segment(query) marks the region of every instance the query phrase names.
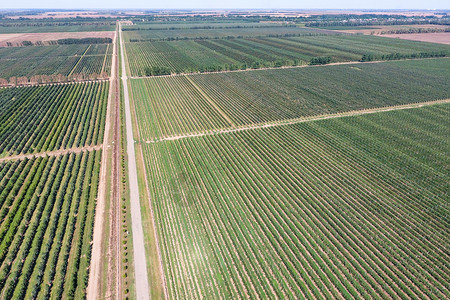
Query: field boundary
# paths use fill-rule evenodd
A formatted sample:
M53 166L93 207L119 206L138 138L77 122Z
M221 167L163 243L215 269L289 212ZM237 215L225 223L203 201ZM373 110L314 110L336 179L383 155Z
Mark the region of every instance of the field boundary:
M0 162L2 162L12 160L18 160L31 159L36 157L40 157L53 156L53 157L60 156L72 153L90 152L92 151L101 150L103 146L103 144L98 144L100 145L90 146L78 147L48 151L36 153L11 155L1 158L0 157Z
M420 107L438 104L450 103L450 98L444 99L422 102L418 102L394 106L388 106L369 109L355 110L346 112L331 114L320 115L309 117L305 117L262 123L251 125L247 125L234 128L229 128L216 130L212 130L207 132L187 134L168 137L145 141L145 143L150 144L176 140L188 138L197 137L220 134L224 134L234 132L250 130L280 126L321 120L337 118L354 116L399 110L418 108Z

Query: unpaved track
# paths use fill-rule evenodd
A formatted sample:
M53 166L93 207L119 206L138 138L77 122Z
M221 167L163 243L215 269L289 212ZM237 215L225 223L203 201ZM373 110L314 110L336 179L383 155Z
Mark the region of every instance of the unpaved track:
M110 121L114 123L113 132L112 159L111 169L112 171L110 193L109 224L109 237L107 253L108 260L107 269L103 268L103 271L107 273L106 299L121 299L122 278L121 275L121 253L120 244L121 240L120 223L120 181L121 175L119 167L120 165L120 153L121 149L120 136L120 100L119 79L117 75L113 77L114 84L112 85L114 96L113 114ZM117 58L115 68L117 69Z
M150 292L149 288L148 279L146 257L142 221L140 207L139 191L134 143L130 105L127 82L126 67L124 55L124 49L123 40L121 37L121 25L119 24L120 45L121 49L122 75L122 81L124 90L126 129L127 144L128 170L130 190L130 205L132 225L132 230L134 257L135 281L136 299L140 300L149 299Z
M21 154L17 155L7 156L3 158L0 158L0 162L12 160L22 160L28 158L30 159L34 157L56 156L65 155L65 154L74 153L80 153L84 151L90 151L99 150L103 148L103 145L98 145L94 146L88 146L76 148L58 149L60 150L49 151L31 154Z
M114 80L117 76L116 62L117 58L116 47L117 35L116 33L113 42L113 51L109 92L108 97L107 114L105 124L104 138L102 148L102 159L100 173L99 185L97 199L93 235L93 240L89 279L87 290L87 299L97 299L101 297L99 294L99 289L101 280L103 253L102 245L104 226L105 206L107 189L107 175L108 154L110 139L111 118L112 112L111 113L112 105L113 91L112 87Z
M149 144L182 139L187 138L197 137L235 132L249 130L294 124L313 121L328 119L345 117L369 114L398 110L416 108L430 105L439 104L450 103L450 99L440 99L442 100L437 100L394 106L383 107L377 108L360 110L331 114L285 120L281 121L262 123L253 125L243 126L236 128L229 128L199 133L194 133L182 135L172 136L155 140L149 140L145 142Z

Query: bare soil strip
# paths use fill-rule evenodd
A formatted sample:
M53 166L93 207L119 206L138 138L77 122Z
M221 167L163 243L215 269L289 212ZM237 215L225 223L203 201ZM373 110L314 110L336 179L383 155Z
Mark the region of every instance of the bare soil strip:
M149 144L182 139L186 138L197 137L235 132L249 130L294 124L313 121L336 118L369 114L397 110L416 108L430 105L439 104L450 103L450 99L443 99L439 100L435 100L426 102L414 103L402 105L377 108L351 111L347 112L332 114L321 115L310 117L305 117L272 122L262 123L234 128L230 128L217 130L213 130L208 132L196 133L175 136L145 141Z
M382 36L384 37L395 38L409 40L427 42L445 44L450 45L450 32L440 32L436 33L423 33L401 34L388 34Z
M3 157L5 158L0 158L0 162L2 162L12 160L17 160L30 159L36 157L57 156L59 156L71 153L81 153L81 152L98 150L102 149L103 145L101 143L100 145L90 146L81 147L75 148L60 149L58 150L42 152L38 153L26 154L21 154L9 156Z
M93 240L89 279L87 291L87 299L97 299L102 295L99 295L99 290L101 279L102 268L101 264L103 251L102 244L104 225L105 206L107 189L107 174L108 152L110 145L111 112L112 107L113 87L112 89L114 78L117 78L116 62L117 56L115 44L116 46L117 35L115 34L113 41L113 52L109 92L108 97L107 114L106 116L104 138L102 148L102 158L99 183L99 188L98 192L95 217L93 233Z
M236 127L236 124L229 118L227 114L221 110L219 106L205 93L204 92L192 79L187 76L185 76L190 83L195 87L197 91L199 91L204 98L222 115L232 127Z
M134 143L131 115L130 103L128 91L126 69L126 64L124 54L123 38L120 38L122 70L122 79L124 91L126 130L127 144L128 170L130 190L130 208L131 212L134 258L135 279L136 299L143 300L149 299L150 293L148 279L146 258L144 238L140 206L139 191ZM119 33L121 36L121 26L119 23Z

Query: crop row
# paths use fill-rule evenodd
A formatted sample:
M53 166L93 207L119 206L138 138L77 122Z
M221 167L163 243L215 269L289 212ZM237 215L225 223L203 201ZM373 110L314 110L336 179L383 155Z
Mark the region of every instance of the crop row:
M44 46L22 47L12 47L0 48L0 60L15 59L38 58L52 58L62 56L78 56L83 55L84 52L87 55L104 55L110 47L108 44L97 44L93 45L79 44L73 44L71 45L58 45Z
M360 116L312 122L162 142L144 146L144 156L155 215L170 298L295 298L320 299L343 298L372 299L395 298L450 298L448 283L450 279L448 227L449 156L448 134L450 123L446 117L450 106L446 104Z
M79 147L87 145L96 145L102 142L104 128L109 84L104 82L90 83L63 85L53 85L13 88L0 89L0 149L0 153L29 153L53 150L62 148Z
M450 94L447 88L449 76L444 70L450 68L450 60L446 59L428 60L425 65L420 61L411 61L370 64L365 64L271 70L200 75L191 76L192 80L237 124L258 123L362 109L404 104L415 102L446 98L450 98Z
M105 60L105 56L107 57L106 61L108 65L104 69L108 72L111 62L111 51L109 45L71 45L49 46L24 47L4 48L0 48L0 78L8 80L12 77L26 77L30 78L36 75L60 75L67 76L70 74L76 74L81 73L85 75L98 74L102 73L102 67Z
M168 78L153 78L150 80L132 80L132 96L136 106L136 111L140 123L141 133L143 137L148 138L162 137L172 135L178 135L188 132L194 132L205 131L212 128L219 128L231 126L224 117L214 108L190 82L186 77L180 76Z
M6 299L43 299L54 298L79 299L85 296L88 278L95 207L95 200L97 192L101 151L93 151L54 157L46 157L11 161L0 163L0 213L2 221L0 227L0 297Z
M343 112L441 99L450 98L450 94L448 89L450 60L446 59L425 60L331 66L265 70L246 72L235 72L181 76L157 77L131 80L133 94L142 133L142 138L146 140L229 127L234 123L239 126Z
M127 43L126 46L131 74L135 76L151 75L145 70L152 67L167 67L169 73L209 72L215 71L287 66L307 64L317 57L329 57L331 62L356 61L360 60L365 56L381 57L396 54L405 56L414 55L418 57L424 53L435 53L450 54L450 47L446 45L392 39L375 36L324 36L279 37L281 38L270 37L223 39L215 39L176 41L166 41L135 43Z

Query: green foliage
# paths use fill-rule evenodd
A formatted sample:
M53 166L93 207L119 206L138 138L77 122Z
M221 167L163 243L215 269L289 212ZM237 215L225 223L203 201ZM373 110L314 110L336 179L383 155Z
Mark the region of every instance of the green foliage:
M39 76L44 75L54 77L51 79L46 79L50 82L62 82L57 79L57 75L67 76L70 74L82 74L87 77L93 74L110 73L112 57L112 49L111 45L103 44L68 44L66 45L58 45L23 47L8 47L0 48L0 78L7 79L14 76L21 77L25 76L29 80L34 76Z
M112 43L112 39L110 38L82 38L78 39L72 38L67 38L65 39L59 39L57 40L57 44L62 45L81 44L101 44Z
M331 57L327 56L323 56L319 57L315 57L311 58L310 63L310 65L320 65L329 64L331 61Z
M442 51L432 51L428 52L412 53L408 54L394 53L382 55L366 54L363 55L360 61L362 62L366 62L380 60L390 60L413 59L425 58L440 57L445 57L450 56L450 51L446 51L444 50Z
M158 66L154 66L152 67L145 67L144 72L145 76L154 76L169 75L171 74L170 69L171 68Z
M446 59L426 60L416 60L370 64L338 65L324 68L314 67L264 70L256 72L236 72L188 75L189 80L184 76L179 76L139 79L132 79L131 84L134 98L136 102L138 119L143 129L142 136L143 140L151 140L170 136L230 127L224 115L228 117L237 125L245 125L308 117L326 114L440 99L450 98L448 86L448 72L450 61ZM223 114L217 113L216 105ZM200 94L196 86L204 93Z
M91 248L90 244L94 216L93 211L97 192L98 176L101 157L100 152L93 151L56 157L34 158L30 160L0 163L0 187L5 181L9 181L12 188L1 189L0 198L0 210L6 213L0 226L0 291L6 298L21 299L67 298L76 295L86 296L86 280L89 274L89 268L79 263L83 255L90 257ZM10 202L4 202L5 197Z
M447 140L450 124L447 117L450 106L446 104L426 107L256 129L146 144L143 148L152 201L157 223L165 273L172 283L168 287L169 298L195 298L206 292L221 298L237 298L248 293L248 298L325 298L379 298L382 293L389 298L408 298L419 294L432 298L445 298L449 291L446 278L449 254L441 251L448 245L448 192L449 188L448 163L449 143L443 142ZM222 276L217 285L211 284L218 275Z
M388 60L400 57L421 58L426 53L448 53L450 49L449 45L443 45L385 38L376 36L330 36L321 36L281 37L280 38L270 37L221 39L207 39L137 43L126 43L127 55L132 76L139 76L146 75L145 68L158 66L170 69L170 73L209 72L228 70L275 67L309 64L320 64L332 62L357 61L369 55L383 59ZM398 53L394 57L393 53Z
M80 147L86 145L98 145L103 138L104 125L109 84L105 82L99 83L91 83L64 85L24 87L0 89L0 105L2 109L0 113L0 153L29 153L71 147Z

